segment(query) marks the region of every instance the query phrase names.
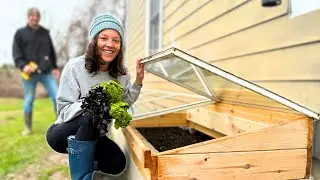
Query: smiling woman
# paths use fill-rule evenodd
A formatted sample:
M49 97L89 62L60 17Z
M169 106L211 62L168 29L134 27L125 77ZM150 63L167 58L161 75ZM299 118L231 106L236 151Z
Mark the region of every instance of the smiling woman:
M82 98L86 96L94 86L104 81L116 80L120 83L123 89L124 101L130 106L136 101L140 93L144 76L144 67L138 59L136 66L136 79L134 83L131 83L129 73L123 64L123 54L122 50L123 44L123 29L119 21L109 15L102 15L95 18L94 19L89 29L89 37L91 41L84 56L78 57L69 61L62 72L60 85L57 98L58 120L47 130L47 140L52 149L61 153L69 153L69 158L70 170L72 179L91 179L94 171L93 168L94 161L96 161L97 169L104 173L115 175L121 175L126 165L126 159L123 153L117 144L104 135L100 135L101 130L108 132L109 124L103 129L95 123L93 123L93 117L83 113L82 104ZM104 109L101 118L106 119L108 111Z

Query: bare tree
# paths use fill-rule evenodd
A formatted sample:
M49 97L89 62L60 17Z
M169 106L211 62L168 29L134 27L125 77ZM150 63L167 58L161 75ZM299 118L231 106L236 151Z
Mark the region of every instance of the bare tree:
M57 34L57 54L59 61L59 65L64 66L70 58L79 56L84 54L88 43L88 29L93 18L98 15L107 12L114 15L121 21L124 26L125 24L125 10L126 6L125 4L125 0L96 0L92 1L87 1L87 4L83 5L86 7L78 7L78 13L75 19L72 19L68 27L66 34L62 36L63 35Z

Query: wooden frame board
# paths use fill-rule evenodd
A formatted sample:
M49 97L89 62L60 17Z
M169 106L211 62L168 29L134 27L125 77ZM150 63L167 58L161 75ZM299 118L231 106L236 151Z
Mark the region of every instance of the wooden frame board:
M158 179L167 179L165 180L174 179L239 179L243 180L254 179L280 179L300 179L305 177L306 169L305 169L307 158L307 149L295 149L293 150L284 150L264 151L242 152L212 153L193 154L173 155L162 155L158 156Z
M133 127L171 127L184 126L188 126L188 122L186 118L186 112L184 111L180 111L182 112L176 112L158 116L154 117L147 118L136 120L134 120L129 124Z
M275 125L253 132L242 133L232 136L227 136L191 145L159 153L168 155L171 154L181 154L204 153L242 152L258 151L269 150L276 150L299 149L305 149L309 148L309 137L309 126L311 120L307 119L303 119L301 120L295 121L284 124L279 125Z

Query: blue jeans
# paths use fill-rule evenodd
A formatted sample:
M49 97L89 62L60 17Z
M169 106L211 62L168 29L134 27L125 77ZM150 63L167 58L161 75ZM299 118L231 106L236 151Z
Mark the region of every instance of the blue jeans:
M42 83L42 84L46 90L50 98L52 99L54 107L55 113L56 111L56 98L58 89L58 85L56 80L52 73L47 73L43 74L38 74L32 75L30 79L28 80L22 80L22 84L24 89L24 114L28 114L32 113L34 98L35 100L36 87L38 82Z

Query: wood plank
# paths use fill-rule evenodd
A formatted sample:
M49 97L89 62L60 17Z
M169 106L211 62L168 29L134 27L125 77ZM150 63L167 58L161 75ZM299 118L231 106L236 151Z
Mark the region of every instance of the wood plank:
M287 150L265 151L242 152L222 153L189 154L181 155L166 155L158 156L158 180L164 179L168 180L173 179L235 179L243 180L254 179L265 180L300 179L304 177L306 173L305 169L307 161L307 149L297 149L295 150Z
M136 120L133 120L130 124L131 126L136 128L141 127L173 127L184 126L188 126L188 122L186 119L186 112L174 112L176 113L171 113L154 117Z
M316 143L314 138L313 140L315 128L314 125L314 120L312 118L308 118L309 122L308 127L309 131L308 132L308 136L307 153L307 161L306 174L305 178L308 179L310 177L311 173L312 157L313 159L312 148L313 144L317 144Z
M200 125L192 122L189 122L189 127L201 132L207 135L217 139L218 138L224 137L225 135L213 130Z
M222 134L228 135L235 135L244 132L250 132L259 130L269 126L268 124L259 122L256 122L252 120L240 118L226 114L221 113L208 110L208 109L199 107L201 108L196 108L187 110L187 120L188 120L195 123L218 132Z
M231 33L250 27L254 25L268 20L278 16L286 14L288 11L288 1L283 1L281 5L273 8L261 8L261 1L249 1L249 2L233 10L209 23L202 27L200 27L191 33L179 39L173 37L179 37L182 35L177 27L177 31L173 31L174 34L169 33L172 38L175 39L175 43L179 45L183 45L183 49L189 49L196 46L208 41L213 40ZM208 9L207 16L211 16L210 13L214 11ZM192 19L191 18L187 20L194 22L198 20ZM198 27L196 23L194 23L194 27ZM223 1L219 3L224 5ZM218 4L215 9L220 6ZM225 5L221 6L225 7Z
M165 32L169 29L175 26L180 21L201 6L209 1L210 0L189 0L180 8L176 11L175 12L174 16L171 16L165 20L165 22L163 26L163 31Z
M158 157L156 156L152 156L152 160L151 163L152 161L151 168L151 179L154 180L158 180Z
M298 120L287 123L286 124L276 125L257 131L248 133L243 133L233 136L229 136L187 146L172 150L163 154L180 154L201 153L205 153L210 152L214 153L219 152L237 152L271 150L301 149L308 149L310 139L309 135L310 129L310 124L311 120L307 118Z
M125 136L127 139L127 144L129 149L132 149L133 153L135 154L137 158L144 168L146 168L150 163L151 165L151 151L149 147L144 142L144 140L140 134L141 133L138 133L136 129L135 129L129 125L126 129L123 129L123 132Z
M209 43L203 45L193 49L189 52L201 59L205 59L207 61L215 61L248 54L253 53L268 51L273 49L274 50L281 48L320 40L317 29L320 29L320 22L317 20L320 15L320 11L315 11L301 17L288 20L287 16L281 17L260 25L247 29L246 30ZM183 43L184 49L189 49L187 46L191 48L189 43ZM208 39L207 35L202 38L204 39ZM248 37L250 37L250 41L248 41ZM198 37L198 42L201 37ZM241 18L245 18L242 15ZM182 43L180 43L181 47Z
M217 1L213 0L205 6L189 17L180 24L176 25L172 30L168 31L164 31L163 41L163 45L167 46L168 44L176 39L182 35L186 34L187 33L195 28L200 26L204 24L212 19L216 18L222 14L234 8L247 1L249 0L226 1ZM183 14L180 16L186 16L189 14ZM167 22L164 22L164 26L166 26Z
M259 107L253 107L234 104L220 103L215 103L217 104L208 105L203 107L212 111L235 117L249 120L257 122L261 122L265 124L276 124L285 123L290 121L304 118L306 116L299 113L295 113L291 111L287 111L276 109L271 109Z

